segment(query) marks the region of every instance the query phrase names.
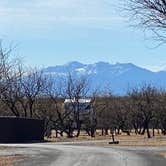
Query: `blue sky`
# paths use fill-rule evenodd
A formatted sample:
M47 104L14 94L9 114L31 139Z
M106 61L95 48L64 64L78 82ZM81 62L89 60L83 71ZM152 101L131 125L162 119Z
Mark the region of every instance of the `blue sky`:
M17 44L17 48L16 53L23 57L23 61L28 65L35 66L53 66L58 64L62 64L75 60L86 63L93 63L99 61L107 61L111 63L121 62L122 63L131 62L137 65L145 67L154 70L159 70L166 66L166 46L163 45L155 49L150 49L151 46L155 46L151 42L146 40L142 31L131 28L127 17L123 17L123 14L119 10L117 1L113 0L48 0L50 1L42 0L30 0L26 1L14 0L0 0L0 38L4 40L6 44L12 42Z

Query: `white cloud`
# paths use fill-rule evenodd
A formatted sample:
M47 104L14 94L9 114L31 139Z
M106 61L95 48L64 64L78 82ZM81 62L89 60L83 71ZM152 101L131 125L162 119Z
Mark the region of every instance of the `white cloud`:
M150 65L142 66L145 68L154 72L162 71L166 71L166 64L163 64L159 65Z
M117 16L113 14L112 8L106 3L102 0L90 0L92 1L86 0L48 0L50 1L42 0L31 0L27 1L11 0L0 0L0 19L1 29L6 29L8 27L13 26L13 28L18 29L23 26L29 29L37 28L41 27L46 28L56 25L65 24L77 26L90 27L107 28L118 24L123 22L123 18Z

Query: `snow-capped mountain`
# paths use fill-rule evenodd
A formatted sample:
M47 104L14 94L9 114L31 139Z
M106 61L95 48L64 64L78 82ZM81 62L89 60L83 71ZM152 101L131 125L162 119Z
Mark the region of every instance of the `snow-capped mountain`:
M166 71L154 72L151 71L137 66L131 63L120 63L112 64L105 62L100 62L92 64L83 64L79 62L74 61L63 65L48 67L43 70L45 74L54 76L55 78L66 77L70 73L75 76L86 76L90 81L92 89L93 88L102 89L107 87L111 88L114 93L119 94L125 94L130 88L134 88L138 86L140 86L144 84L150 84L159 88L166 88Z

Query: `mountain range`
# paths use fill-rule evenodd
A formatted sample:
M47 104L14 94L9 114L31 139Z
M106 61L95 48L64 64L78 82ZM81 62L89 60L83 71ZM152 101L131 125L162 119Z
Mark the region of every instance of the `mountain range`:
M51 75L56 78L62 78L67 77L69 73L70 73L75 76L84 76L88 78L89 81L90 79L91 88L96 89L100 89L111 88L111 89L114 94L123 95L130 89L145 84L150 84L158 88L166 88L166 71L153 72L149 70L135 65L131 63L120 63L112 64L105 62L99 62L92 64L85 64L75 61L63 65L51 66L43 69L43 72L47 75Z

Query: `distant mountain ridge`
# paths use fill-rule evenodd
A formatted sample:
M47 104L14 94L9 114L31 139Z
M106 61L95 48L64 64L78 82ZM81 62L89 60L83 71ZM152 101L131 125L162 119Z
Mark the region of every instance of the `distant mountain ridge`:
M117 94L122 95L126 93L128 89L145 84L150 84L158 88L166 88L166 71L153 72L147 69L140 67L137 66L131 63L121 63L111 64L107 62L99 62L92 64L85 64L75 61L71 62L64 65L51 66L44 69L43 70L46 75L51 75L58 78L64 77L68 76L69 72L76 76L81 76L81 75L85 76L90 80L92 89L93 88L98 88L102 89L107 87L109 86L115 94Z

